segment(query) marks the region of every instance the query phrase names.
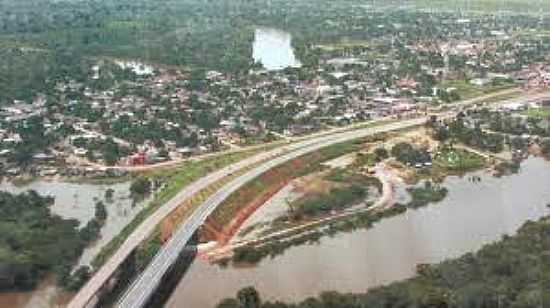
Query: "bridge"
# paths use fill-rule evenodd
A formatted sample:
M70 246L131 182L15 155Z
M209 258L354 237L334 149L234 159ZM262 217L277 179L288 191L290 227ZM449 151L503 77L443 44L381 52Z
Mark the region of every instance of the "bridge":
M366 127L362 124L315 134L310 136L292 139L296 143L282 145L275 149L252 156L237 163L212 173L200 179L188 186L144 221L128 238L112 257L95 274L77 294L69 304L68 308L94 307L103 287L108 284L118 268L140 243L144 241L159 223L183 202L201 190L236 171L265 162L227 184L215 193L196 209L194 213L179 227L170 239L155 256L149 265L130 286L120 299L118 307L143 307L158 287L165 274L173 264L193 233L199 228L210 214L232 193L236 191L246 183L273 167L300 156L327 146L381 132L388 132L421 124L426 121L426 117L410 120L404 120L387 124L381 123L374 127ZM497 93L453 104L455 106L466 106L480 102L503 93ZM547 92L527 95L523 100L538 99L549 96ZM437 114L440 119L455 116L455 111ZM497 103L504 104L518 99L510 99Z
M426 122L427 118L422 117L414 119L373 127L360 129L317 138L312 141L307 141L308 145L297 144L293 151L268 161L233 180L212 195L202 204L195 211L177 230L168 242L166 242L148 266L130 286L118 302L117 307L126 307L131 308L144 307L159 286L162 279L176 261L192 235L204 222L209 215L230 195L250 181L276 166L306 154L328 146L364 137L378 133L387 132L420 125Z
M227 176L232 174L237 171L264 161L280 157L284 154L317 144L329 139L336 133L350 130L350 127L327 132L323 132L305 137L295 138L295 143L289 144L284 144L272 150L258 154L221 169L201 178L182 189L178 194L157 210L137 227L123 243L119 248L79 291L68 304L68 308L74 308L95 307L104 288L112 284L112 280L116 277L117 271L121 266L132 254L138 246L152 234L157 225L180 205L197 193ZM203 207L201 206L194 214L198 214Z

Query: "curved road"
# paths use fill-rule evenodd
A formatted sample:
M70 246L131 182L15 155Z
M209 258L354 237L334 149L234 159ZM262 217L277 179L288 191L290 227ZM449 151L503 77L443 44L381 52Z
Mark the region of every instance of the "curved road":
M164 275L175 262L193 234L203 223L210 214L231 194L258 176L276 166L303 155L331 145L383 132L387 132L423 124L427 118L423 117L418 119L407 120L390 124L344 132L322 137L288 146L287 148L294 147L291 152L270 160L251 170L230 182L208 198L178 229L168 242L164 244L149 265L133 283L122 297L117 306L130 308L143 307L156 290Z
M127 290L121 298L116 307L129 308L143 307L155 291L165 274L175 262L194 232L201 226L206 219L227 197L250 181L267 171L276 166L300 156L328 146L378 133L392 131L411 127L425 123L428 117L422 117L414 119L401 121L369 128L359 128L350 131L346 130L337 133L322 135L304 142L300 142L287 146L285 150L291 152L270 160L251 170L228 183L210 197L196 209L194 213L181 225L172 237L160 250L155 256L149 265ZM513 89L460 102L452 105L456 107L466 107L470 105L490 98L508 91L517 91ZM527 95L518 100L526 101L546 98L550 95L546 91ZM437 114L440 119L448 118L456 116L456 111L450 111ZM500 105L516 102L519 98L514 98L486 104Z
M120 265L141 242L149 236L157 225L179 205L196 193L228 175L245 167L250 166L265 160L273 159L267 163L262 165L229 183L203 203L178 230L171 239L159 252L151 264L139 278L132 285L120 302L121 307L138 307L140 303L145 303L151 292L145 291L140 295L135 295L143 290L144 285L157 285L166 270L177 256L173 247L185 246L189 236L199 227L206 218L227 196L250 180L272 167L301 155L332 144L365 136L380 131L389 131L414 125L425 121L425 118L382 125L372 128L358 129L354 131L346 131L346 128L336 130L332 132L326 132L304 138L313 137L310 139L281 147L245 159L239 162L212 173L192 183L182 190L172 199L145 220L126 240L113 256L105 263L76 295L67 307L74 308L87 307L98 291L109 279ZM454 106L469 105L497 95L494 94L453 104ZM545 93L536 93L523 99L536 99L549 96ZM509 100L501 103L513 101Z
M273 150L258 154L221 169L197 180L183 189L173 198L157 210L143 222L137 228L124 242L115 253L92 277L79 291L68 305L69 308L78 308L87 307L97 293L101 288L113 275L116 270L140 243L144 241L154 230L158 224L181 204L186 200L195 194L234 172L262 161L278 157L286 153L313 146L320 144L324 147L325 141L335 135L330 134L317 137L304 141L282 146ZM188 222L200 212L198 209L188 221ZM184 225L188 225L187 221Z
M283 146L274 150L258 154L221 169L197 180L184 188L173 198L143 221L108 260L79 291L68 305L69 308L79 308L86 307L100 289L113 275L116 270L138 245L146 239L154 230L159 223L187 199L216 182L238 170L270 158L276 157L286 152L290 151L319 142L318 138L299 143Z

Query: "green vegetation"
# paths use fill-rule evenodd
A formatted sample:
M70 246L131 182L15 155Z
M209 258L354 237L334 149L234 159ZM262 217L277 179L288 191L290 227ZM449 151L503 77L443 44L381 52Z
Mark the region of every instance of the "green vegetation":
M378 178L364 175L355 171L354 169L348 168L338 168L333 170L327 175L323 178L326 180L342 184L353 185L359 185L363 187L373 186L377 188L380 193L382 190L382 184Z
M248 183L236 192L230 195L212 214L212 219L222 226L227 225L235 216L238 211L260 197L266 198L272 194L275 189L295 178L309 174L319 170L323 167L321 163L348 153L358 150L362 140L355 140L338 144L323 148L313 153L306 154L276 167L262 174L255 180Z
M114 193L115 193L114 189L110 188L108 188L105 192L104 197L107 202L113 202Z
M544 156L548 158L550 158L550 138L547 138L543 140L541 144L541 151Z
M380 192L382 188L382 184L377 178L368 176L346 169L338 168L330 172L324 179L330 181L334 182L338 185L325 193L315 193L311 195L307 195L289 204L290 209L288 215L277 219L276 223L286 222L294 224L302 220L307 220L328 214L334 211L340 211L358 204L362 201L365 201L368 195L368 186L375 186Z
M105 221L107 218L108 213L105 206L103 202L99 201L98 201L95 206L95 218L100 221Z
M423 187L413 187L408 190L412 199L407 205L396 204L392 208L381 211L362 211L325 223L326 227L313 226L304 232L298 229L290 234L286 234L285 238L277 239L272 239L268 242L255 246L246 246L235 249L232 260L235 264L241 262L254 264L260 262L263 258L268 257L273 258L284 253L288 249L295 246L318 243L321 238L325 236L332 236L341 232L350 232L359 229L366 229L370 228L377 222L385 218L392 217L403 213L410 209L415 209L432 203L436 203L444 199L447 194L447 189L427 181Z
M224 299L218 307L231 308L244 307L267 308L308 308L312 307L321 308L410 307L430 307L467 308L492 307L513 308L517 307L528 308L546 307L550 300L550 261L548 253L550 249L550 218L546 217L536 222L526 222L514 236L505 236L498 242L486 245L478 252L466 254L456 259L450 260L434 265L419 265L415 278L373 289L363 294L342 294L335 292L325 292L314 298L309 298L299 304L288 304L278 301L261 303L260 297L253 288L247 288L245 293L235 299ZM244 306L252 297L254 305Z
M434 203L438 202L442 200L447 196L448 190L444 187L442 187L429 181L425 181L423 186L409 188L408 191L412 198L412 199L407 206L412 208L416 208L425 206L430 203Z
M70 274L71 269L86 246L98 237L100 229L107 215L103 204L99 202L96 206L96 217L91 220L82 229L78 229L78 221L70 219L64 219L51 213L49 206L53 203L53 199L49 197L43 197L32 191L15 195L0 191L0 273L7 284L1 288L27 290L35 287L39 280L49 273L55 273L57 279L61 286L73 290L78 288L83 277L87 277L88 270L84 268L78 269L72 277Z
M133 181L130 187L130 191L131 195L135 198L143 199L146 195L150 194L152 188L152 184L150 180L148 178L144 177L139 177Z
M476 154L462 149L454 149L450 147L445 147L436 157L433 163L435 167L438 167L448 171L452 171L463 172L477 169L483 166L484 162L483 158Z
M292 205L292 208L289 219L293 220L299 220L305 217L309 218L329 213L332 211L337 211L351 206L363 200L367 197L367 189L361 185L353 184L346 187L332 188L329 193L316 196L312 198L307 198L301 202Z
M182 189L193 181L209 173L222 168L254 154L259 150L250 150L250 151L220 155L199 161L187 161L176 167L169 169L158 170L144 174L147 178L161 181L167 183L160 191L154 194L154 199L148 203L146 207L136 215L136 217L115 237L105 246L92 262L94 268L101 266L124 241L148 216L173 197Z
M18 164L25 166L32 160L34 154L51 144L54 139L52 135L45 136L44 119L38 116L32 116L23 123L18 123L15 128L17 132L21 137L23 141L17 144L13 152L9 158Z
M495 153L501 152L504 148L504 139L503 135L496 133L489 133L482 130L478 123L472 128L466 125L465 121L462 117L458 117L449 123L432 123L433 133L433 137L437 140L444 142L445 141L450 141L452 143L457 141L478 149Z
M374 153L364 153L360 152L359 154L358 152L354 162L353 165L358 167L365 166L371 167L375 165L379 160L379 157Z
M424 149L420 149L410 144L405 142L401 142L393 146L391 150L391 155L401 162L405 164L413 166L417 164L423 164L427 162L431 162L431 158L428 152Z
M7 277L11 284L6 287L11 288L32 289L44 274L53 270L60 264L72 264L84 247L85 242L81 240L78 231L78 222L74 220L65 220L50 213L49 205L54 202L52 198L42 197L32 190L27 193L16 195L0 191L0 229L0 263L2 267L2 275ZM62 237L64 241L58 241Z
M539 108L531 108L522 112L525 115L529 117L537 118L550 119L550 107L543 107Z
M550 9L550 3L546 1L540 1L531 3L531 5L525 5L525 2L521 0L483 0L461 1L439 0L415 0L411 2L414 8L421 9L428 9L434 11L469 11L483 13L492 13L500 11L504 11L509 13L524 14L529 13L534 14L538 14L540 10L547 11Z
M143 270L149 263L153 258L158 251L159 251L163 244L160 238L160 234L157 230L151 237L136 250L136 267L138 271Z
M499 177L511 174L514 174L519 172L521 166L519 161L513 160L511 161L503 161L495 165L495 176Z
M509 88L516 86L512 80L495 78L490 84L483 86L477 86L472 84L467 80L448 80L440 84L439 86L444 89L440 91L439 95L442 100L447 102L460 100L461 99L469 99L492 93ZM448 92L444 90L453 88L456 90Z
M61 50L57 53L51 53L44 50L36 49L24 51L22 48L18 48L11 46L7 46L1 43L11 39L2 38L0 30L0 105L5 102L16 100L32 101L37 93L49 94L53 92L55 87L56 82L62 80L70 74L78 80L85 78L88 72L82 65L81 59L68 54L65 50Z
M550 136L550 130L545 123L543 118L539 117L530 117L524 118L512 113L498 112L499 111L493 112L486 109L483 109L472 114L473 117L489 125L490 130L507 134L519 136L525 134L543 136Z

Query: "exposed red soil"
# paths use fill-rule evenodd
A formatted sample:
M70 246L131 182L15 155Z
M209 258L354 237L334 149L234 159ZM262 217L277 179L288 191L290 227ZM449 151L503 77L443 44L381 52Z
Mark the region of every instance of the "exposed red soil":
M269 189L261 194L238 211L237 213L230 223L225 226L221 226L211 218L208 219L206 225L208 226L202 230L201 238L205 240L215 240L222 245L226 244L236 233L245 221L260 207L288 183L288 181L283 181L269 187Z
M318 163L323 160L323 155L317 152L291 161L281 166L274 168L267 172L261 175L258 179L242 188L238 193L230 196L224 204L212 215L206 221L207 226L201 230L201 239L205 241L216 241L221 245L226 244L236 233L242 225L252 214L275 194L292 180L304 173L308 173L314 170ZM223 215L227 215L227 211L235 211L228 223L223 223L224 219Z

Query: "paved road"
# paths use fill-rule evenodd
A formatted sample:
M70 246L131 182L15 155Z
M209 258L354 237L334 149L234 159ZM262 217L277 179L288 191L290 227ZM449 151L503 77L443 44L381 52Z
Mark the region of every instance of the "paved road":
M223 258L236 249L243 247L271 241L292 235L299 231L306 230L316 226L364 212L368 212L375 211L389 207L393 205L394 193L394 184L403 181L392 172L387 170L385 163L375 165L375 176L382 182L382 193L379 199L373 204L367 208L362 207L344 210L342 213L325 217L296 226L270 233L268 235L235 241L221 247L213 247L210 251L207 247L203 252L199 250L199 254L204 258L210 262L214 262Z
M380 126L355 130L317 138L302 143L294 144L295 149L287 154L282 155L268 161L230 182L211 196L202 204L195 211L180 227L168 242L164 245L141 275L137 278L122 297L117 306L130 308L143 307L156 289L164 275L175 262L193 234L203 223L210 214L231 194L239 189L247 183L260 175L276 166L305 154L318 150L324 147L382 132L387 132L419 125L425 122L427 118L422 117L415 119L402 121Z
M178 256L195 231L199 228L210 214L232 193L236 191L250 181L274 167L297 157L320 149L324 147L346 141L355 139L382 132L386 132L410 127L424 123L428 119L425 117L401 121L379 126L353 130L343 130L339 133L321 135L316 138L303 142L296 143L286 147L289 153L270 160L228 183L204 202L197 209L160 250L146 269L133 283L122 297L117 306L132 308L144 306L155 291L163 276L175 262ZM464 101L453 105L460 107L466 107L470 105L490 98L495 95L489 95ZM543 93L536 93L520 98L522 100L532 100L549 97L548 92ZM438 114L440 118L447 118L455 116L455 110ZM491 104L505 104L517 101L518 97L493 103Z
M78 308L85 307L99 290L108 280L127 257L131 254L134 249L150 235L161 221L186 200L203 189L238 170L258 163L265 160L278 157L286 153L298 150L302 148L324 143L326 139L331 139L327 134L322 136L296 143L283 146L267 152L261 153L243 160L232 165L219 170L199 179L186 187L164 205L157 210L150 216L130 235L116 252L92 277L88 282L75 296L68 306L70 308Z
M138 227L125 241L116 252L92 277L88 282L75 296L68 306L70 308L78 308L85 307L90 300L112 275L115 271L137 246L150 235L161 221L186 200L203 189L236 171L270 158L279 156L286 152L290 151L319 142L318 138L297 144L294 144L282 147L247 158L241 161L212 173L204 177L199 179L186 187L164 205L157 210L142 223Z
M306 148L306 153L340 141L343 135L347 140L359 137L363 134L372 134L375 128L359 129L353 126L354 131L349 132L350 128L342 128L329 133L325 132L306 137L311 139L279 147L273 150L259 154L217 171L204 177L189 185L149 217L130 235L117 251L95 274L88 282L75 296L68 307L73 308L85 307L99 290L113 274L120 265L141 242L148 237L159 223L180 204L196 193L235 171L262 161L301 149ZM225 192L227 196L236 189L230 189L231 182L208 200L209 204L203 204L181 228L169 243L178 239L185 244L187 234L196 229L220 202L214 202L213 198ZM404 122L399 122L381 126L377 129L390 130L405 127ZM467 105L481 101L493 95L461 102L460 105ZM533 99L548 96L538 93L523 99ZM281 163L281 159L271 161L272 167L274 162ZM237 178L244 184L247 180L243 181L244 177ZM302 154L296 154L284 161ZM164 248L159 253L166 253ZM134 285L139 284L139 279ZM252 171L261 170L257 168Z
M101 170L108 168L133 172L139 172L163 168L173 167L187 160L201 160L220 155L257 149L268 146L269 144L261 144L250 146L235 148L220 152L208 153L188 158L177 159L153 164L133 166L124 166L120 165L116 166L108 166L97 163L91 162L83 158L77 159L76 161L84 165ZM270 144L282 145L286 142L296 142L320 136L357 128L365 125L365 122L359 122L348 126L332 128L328 130L321 131L305 136L289 137L272 132L282 138L284 140L275 141ZM453 106L461 105L467 105L496 97L504 95L513 94L521 90L518 88L511 88L466 100L453 104ZM390 120L391 117L376 119L378 121Z

